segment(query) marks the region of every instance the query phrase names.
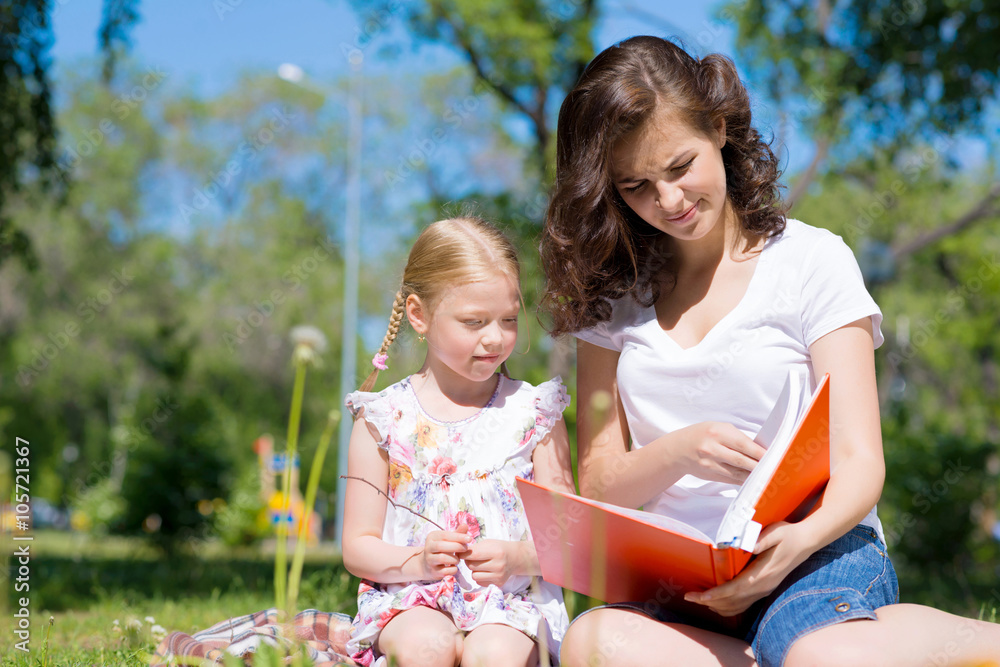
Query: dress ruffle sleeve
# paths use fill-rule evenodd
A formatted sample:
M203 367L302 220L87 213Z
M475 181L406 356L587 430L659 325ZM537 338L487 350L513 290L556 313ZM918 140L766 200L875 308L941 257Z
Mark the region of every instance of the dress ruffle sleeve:
M356 391L346 395L345 403L354 418L362 417L377 430L379 437L377 444L381 449L388 449L388 437L392 423L392 406L386 391L377 393Z
M536 410L536 420L535 433L538 441L544 439L549 433L553 427L562 417L563 412L570 402L566 387L562 384L560 375L540 384L536 388L535 406Z

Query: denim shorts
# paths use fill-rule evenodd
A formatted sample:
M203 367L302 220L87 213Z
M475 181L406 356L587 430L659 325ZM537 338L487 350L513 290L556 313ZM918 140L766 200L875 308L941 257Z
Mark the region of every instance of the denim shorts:
M775 591L749 608L736 628L714 627L699 619L688 617L666 608L651 609L649 604L619 603L603 607L622 608L643 613L661 622L694 625L739 638L750 644L759 667L782 667L792 643L813 631L845 621L863 619L876 619L875 609L898 602L898 582L884 545L871 527L858 525L843 536L814 553L788 575Z

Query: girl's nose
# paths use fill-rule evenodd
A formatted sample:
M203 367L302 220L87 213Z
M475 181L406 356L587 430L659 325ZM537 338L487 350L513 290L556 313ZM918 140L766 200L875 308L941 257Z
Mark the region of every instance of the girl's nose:
M498 344L502 342L502 335L501 326L499 321L494 321L482 329L482 341L484 345Z
M675 184L661 179L656 182L656 206L668 214L680 213L679 209L682 208L684 197L682 189Z

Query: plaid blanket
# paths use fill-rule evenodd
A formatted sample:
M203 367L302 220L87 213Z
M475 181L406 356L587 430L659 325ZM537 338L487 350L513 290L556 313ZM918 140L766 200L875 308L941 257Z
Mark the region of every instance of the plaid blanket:
M291 646L293 639L280 635L276 609L271 608L244 616L227 619L207 629L191 635L174 631L158 645L153 655L152 667L166 667L173 665L221 664L225 653L244 658L248 665L252 656L263 643L273 646ZM302 642L315 667L331 667L357 664L346 655L346 643L350 635L352 618L344 614L306 610L295 616L292 623L296 639Z

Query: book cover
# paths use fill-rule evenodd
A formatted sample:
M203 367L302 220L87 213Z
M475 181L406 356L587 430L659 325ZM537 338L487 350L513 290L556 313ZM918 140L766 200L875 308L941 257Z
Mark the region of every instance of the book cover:
M545 580L608 603L629 601L677 607L697 614L713 616L706 608L683 601L684 592L705 590L732 579L749 563L759 530L777 521L797 519L811 507L829 479L829 378L827 374L811 395L805 394L791 377L757 439L769 448L739 491L715 538L670 517L621 507L553 490L520 478L517 482Z

